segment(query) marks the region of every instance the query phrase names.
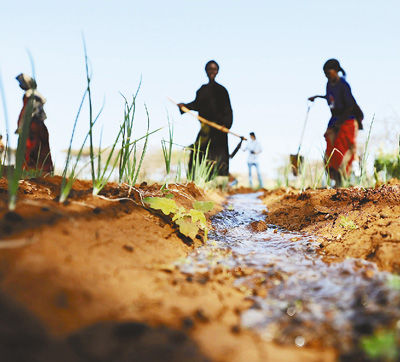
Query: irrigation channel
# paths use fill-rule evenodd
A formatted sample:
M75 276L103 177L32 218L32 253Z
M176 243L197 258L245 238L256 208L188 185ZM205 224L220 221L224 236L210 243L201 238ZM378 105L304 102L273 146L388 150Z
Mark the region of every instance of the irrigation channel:
M400 291L389 285L393 277L390 273L379 271L374 263L358 259L347 259L343 262L333 263L324 262L320 250L320 246L314 237L286 231L275 226L264 224L266 208L259 199L257 193L251 194L238 194L230 197L227 202L227 208L213 218L214 231L210 232L208 243L191 254L177 265L183 273L194 276L209 275L228 272L235 276L234 285L242 290L252 302L251 308L241 314L242 327L251 329L261 334L264 339L284 344L293 344L299 347L308 346L327 346L336 348L342 355L349 355L359 349L361 336L372 334L379 327L395 328L400 316Z

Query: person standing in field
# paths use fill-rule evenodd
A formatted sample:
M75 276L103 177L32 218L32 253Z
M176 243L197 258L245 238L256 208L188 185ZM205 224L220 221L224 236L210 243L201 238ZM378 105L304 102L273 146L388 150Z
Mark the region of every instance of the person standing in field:
M232 125L233 117L229 95L226 89L215 81L216 76L219 70L219 66L216 61L211 60L206 64L205 69L209 82L201 86L197 92L195 100L189 103L180 103L178 106L182 112L181 107L184 106L191 110L197 111L201 117L225 127L229 129ZM215 164L214 168L219 176L229 176L229 161L228 134L221 131L208 125L201 123L201 127L194 144L190 146L192 148L189 161L189 172L191 172L193 165L194 150L199 150L201 157L206 154L208 148L207 158Z
M250 139L247 144L243 150L248 152L248 157L247 164L248 162L249 180L249 184L251 188L253 187L252 176L252 168L255 167L257 174L259 186L259 188L262 188L263 186L262 178L260 173L258 160L258 156L262 151L261 145L260 144L256 139L255 133L251 131L250 135Z
M32 112L29 129L29 134L26 143L24 169L28 170L35 169L45 172L53 172L53 165L50 151L48 130L44 123L47 116L43 108L46 100L36 89L37 88L36 81L28 75L22 73L16 77L20 86L25 92L23 98L23 106L18 119L18 128L16 132L21 135L23 130L25 113L27 109L29 99L33 96Z
M309 98L312 102L317 98L325 98L331 110L331 117L329 121L327 129L324 135L326 143L325 161L329 172L330 178L335 181L335 186L341 186L343 177L350 177L352 164L356 157L356 141L358 130L362 128L363 113L353 97L350 86L344 78L346 74L337 59L330 59L323 65L323 70L328 80L326 88L326 96L317 95ZM340 71L343 77L338 76Z

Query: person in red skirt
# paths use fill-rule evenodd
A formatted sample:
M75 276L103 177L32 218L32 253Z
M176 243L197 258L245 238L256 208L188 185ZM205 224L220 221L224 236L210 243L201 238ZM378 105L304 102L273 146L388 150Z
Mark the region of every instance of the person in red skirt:
M363 128L362 126L363 114L354 97L352 94L350 86L345 79L345 72L337 59L330 59L324 64L323 69L328 80L325 96L318 95L310 97L309 100L313 101L317 98L322 98L326 99L331 111L331 117L329 121L327 129L324 135L326 142L325 162L329 172L330 178L334 180L336 187L341 186L343 177L350 177L352 163L355 159L356 155L356 141L358 130ZM338 76L340 71L343 77Z
M23 106L18 119L18 128L16 133L21 134L22 132L25 113L26 112L29 99L33 96L33 102L32 115L29 128L29 134L26 142L25 161L23 166L25 170L39 170L48 173L53 172L53 165L50 151L48 130L44 122L47 117L43 107L46 101L46 99L35 89L37 88L36 81L28 75L22 73L16 77L20 86L25 92L23 99Z

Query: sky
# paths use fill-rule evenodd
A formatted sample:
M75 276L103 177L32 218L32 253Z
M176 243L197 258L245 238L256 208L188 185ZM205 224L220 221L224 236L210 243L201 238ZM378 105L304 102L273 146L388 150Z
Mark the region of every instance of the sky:
M216 80L226 87L230 96L234 117L232 131L246 136L253 130L264 149L259 161L263 172L268 177L275 176L277 167L286 161L290 153L296 153L307 108L307 97L317 94L324 94L326 83L321 67L328 58L338 58L345 70L354 95L365 114L366 131L360 132L359 141L365 140L369 125L374 117L372 133L377 135L374 144L394 145L398 136L400 120L399 92L400 28L398 19L400 4L399 0L340 0L333 2L314 0L251 1L233 0L108 1L104 0L71 0L67 2L23 1L2 1L0 7L0 72L5 94L10 132L14 132L21 107L23 93L14 77L22 72L33 74L28 51L32 56L39 91L47 100L45 108L52 152L57 167L62 167L73 124L86 84L82 33L85 37L92 76L93 105L99 111L104 101L104 109L96 126L96 138L103 132L102 145L112 144L123 116L123 94L129 98L135 93L141 78L142 82L137 102L136 133L138 137L144 134L146 123L144 104L149 110L151 129L167 126L168 115L174 122L175 144L188 145L194 141L199 128L198 121L187 115L182 116L167 97L179 102L193 101L197 88L208 81L203 67L208 60L215 59L221 67ZM324 148L323 136L329 117L329 108L323 100L317 100L311 107L301 153L310 158L320 158ZM78 148L87 131L88 124L87 107L80 116L74 144ZM232 172L245 172L247 156L241 152L231 161ZM160 147L161 138L168 138L166 128L150 137L151 148ZM6 134L4 108L1 104L0 115L0 133ZM238 139L229 135L230 150L235 148ZM17 140L13 134L10 142L15 145ZM389 126L387 120L397 121Z

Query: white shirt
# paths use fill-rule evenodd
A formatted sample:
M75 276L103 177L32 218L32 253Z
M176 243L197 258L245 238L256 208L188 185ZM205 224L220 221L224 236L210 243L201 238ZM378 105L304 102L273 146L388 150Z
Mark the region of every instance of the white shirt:
M262 152L262 149L260 143L256 140L254 140L250 139L247 143L243 151L248 151L248 158L247 162L250 163L258 163L258 154Z

